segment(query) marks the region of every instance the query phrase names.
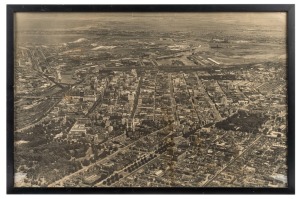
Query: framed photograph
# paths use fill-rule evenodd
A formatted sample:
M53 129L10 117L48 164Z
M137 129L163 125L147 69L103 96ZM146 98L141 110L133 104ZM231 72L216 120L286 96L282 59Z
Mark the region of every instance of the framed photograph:
M7 194L52 193L146 194L168 193L197 194L228 193L251 194L295 194L295 188L295 90L295 24L295 5L290 5L7 5Z

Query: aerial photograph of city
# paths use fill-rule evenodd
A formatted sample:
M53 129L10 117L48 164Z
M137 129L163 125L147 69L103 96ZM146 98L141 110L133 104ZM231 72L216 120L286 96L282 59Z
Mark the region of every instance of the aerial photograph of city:
M287 58L286 13L276 12L244 13L216 12L206 13L146 12L76 13L72 12L48 13L20 13L15 14L14 35L14 187L21 187L257 187L272 188L287 187Z

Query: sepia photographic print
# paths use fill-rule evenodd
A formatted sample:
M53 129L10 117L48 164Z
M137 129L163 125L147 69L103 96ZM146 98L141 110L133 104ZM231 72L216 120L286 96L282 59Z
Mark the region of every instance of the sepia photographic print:
M13 146L9 146L13 152L13 188L126 188L130 187L151 188L275 188L288 188L289 171L288 162L288 50L287 11L275 12L136 12L14 12L13 17L13 130Z

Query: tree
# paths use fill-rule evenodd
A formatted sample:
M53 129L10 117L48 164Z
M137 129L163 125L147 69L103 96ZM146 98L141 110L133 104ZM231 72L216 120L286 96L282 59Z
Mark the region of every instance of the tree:
M90 163L90 161L86 159L82 162L83 166L88 166Z

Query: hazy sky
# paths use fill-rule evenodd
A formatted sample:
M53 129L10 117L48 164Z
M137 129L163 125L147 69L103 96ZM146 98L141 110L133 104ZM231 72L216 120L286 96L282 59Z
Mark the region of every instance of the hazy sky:
M61 24L65 24L77 22L74 26L80 26L86 24L86 21L96 22L115 21L121 21L131 23L127 20L132 20L136 23L143 23L143 21L148 21L153 19L162 21L163 20L169 21L174 20L179 23L182 21L186 21L193 22L191 25L199 24L200 26L202 22L213 22L215 23L219 21L223 23L239 23L243 24L272 25L272 24L281 26L284 25L285 27L286 15L287 14L278 12L279 13L245 13L247 12L239 13L217 13L16 13L16 29L21 30L25 29L38 28L40 25L46 29L52 29L61 28Z

